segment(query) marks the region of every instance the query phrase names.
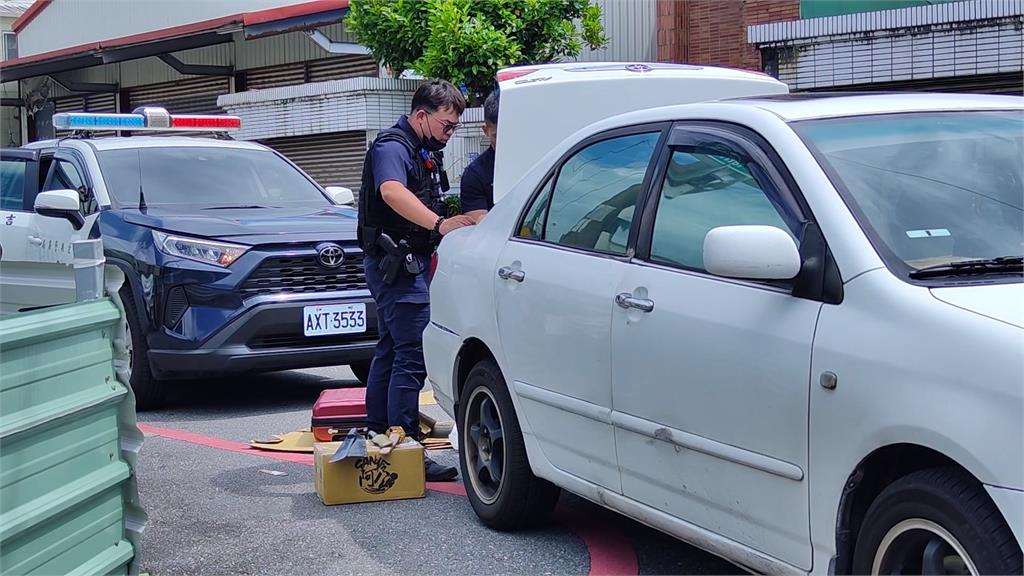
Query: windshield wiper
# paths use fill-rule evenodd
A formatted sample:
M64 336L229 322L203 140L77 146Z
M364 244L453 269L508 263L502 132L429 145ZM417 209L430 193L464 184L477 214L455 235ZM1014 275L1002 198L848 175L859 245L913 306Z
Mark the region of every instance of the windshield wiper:
M274 206L258 205L228 205L226 206L220 206L206 207L201 210L212 210L235 209L255 209L278 208Z
M910 272L909 276L914 279L922 279L955 276L980 275L1006 273L1024 273L1024 257L1016 256L1006 256L988 259L957 261L922 268Z

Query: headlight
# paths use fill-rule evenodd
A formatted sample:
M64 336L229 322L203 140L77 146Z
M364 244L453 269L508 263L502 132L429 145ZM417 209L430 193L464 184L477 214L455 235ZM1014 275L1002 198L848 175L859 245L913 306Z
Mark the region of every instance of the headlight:
M245 253L250 247L240 245L197 239L166 234L158 231L153 231L154 236L158 249L165 254L201 262L227 267Z

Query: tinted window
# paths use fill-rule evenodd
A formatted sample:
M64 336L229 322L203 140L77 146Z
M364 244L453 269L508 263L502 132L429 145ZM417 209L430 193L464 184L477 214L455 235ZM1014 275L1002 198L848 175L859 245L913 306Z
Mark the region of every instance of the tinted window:
M111 150L98 153L107 187L120 204L137 205L141 187L147 205L170 205L206 207L324 205L330 203L319 189L299 171L272 151L265 150L200 147L161 147L127 150Z
M715 227L733 225L770 225L792 233L769 198L769 194L753 176L748 165L730 156L722 154L675 151L670 158L656 213L650 259L661 263L695 269L703 269L703 245L706 234Z
M552 193L542 239L563 245L618 254L625 253L633 211L644 177L660 136L658 132L618 137L592 144L576 153L560 169Z
M78 192L80 204L85 215L91 214L96 211L97 207L79 170L72 162L62 159L55 159L51 166L51 172L42 191L59 190L74 190Z
M533 200L533 203L527 212L516 236L523 238L538 240L542 239L547 211L551 196L551 182L544 185L544 191Z
M28 163L18 160L5 160L0 163L0 185L2 189L0 193L0 209L7 210L24 210L23 200L25 185L26 167Z

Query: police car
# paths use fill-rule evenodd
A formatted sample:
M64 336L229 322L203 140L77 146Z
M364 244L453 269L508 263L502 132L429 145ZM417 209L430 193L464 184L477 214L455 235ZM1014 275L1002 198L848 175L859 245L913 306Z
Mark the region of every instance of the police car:
M695 67L567 64L502 71L496 170L522 169L495 180L496 205L480 224L448 234L441 243L431 286L431 320L423 338L428 376L439 405L457 420L460 457L470 503L485 524L507 530L542 520L563 488L761 573L1021 574L1024 536L1024 266L1024 102L1018 97L959 95L791 95L757 75ZM541 136L558 142L539 153L529 136L555 124L567 131ZM604 106L623 108L638 94L647 99L633 111L600 120ZM713 91L731 92L738 98L692 103Z
M365 379L376 342L375 307L364 282L352 193L347 188L322 188L284 156L259 144L220 138L145 133L202 132L222 134L240 128L238 117L173 115L161 108L146 108L131 114L55 114L54 125L76 135L2 151L2 203L0 207L0 296L5 314L74 300L72 245L76 240L101 237L107 264L119 267L127 278L120 295L126 311L123 336L131 351L131 383L141 407L158 406L173 380L215 374L349 364L358 378ZM130 137L92 137L92 131L131 130Z

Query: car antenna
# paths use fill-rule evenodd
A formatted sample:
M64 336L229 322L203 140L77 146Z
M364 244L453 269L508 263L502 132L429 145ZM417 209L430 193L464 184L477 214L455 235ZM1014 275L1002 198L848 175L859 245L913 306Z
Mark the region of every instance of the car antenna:
M139 203L138 208L141 213L145 214L147 211L147 206L144 195L142 184L140 182L139 191Z

